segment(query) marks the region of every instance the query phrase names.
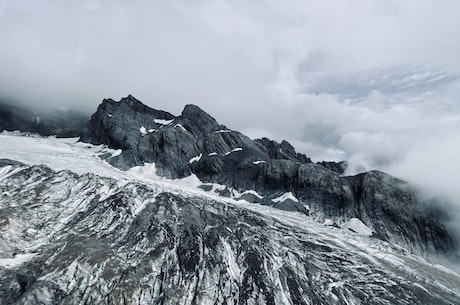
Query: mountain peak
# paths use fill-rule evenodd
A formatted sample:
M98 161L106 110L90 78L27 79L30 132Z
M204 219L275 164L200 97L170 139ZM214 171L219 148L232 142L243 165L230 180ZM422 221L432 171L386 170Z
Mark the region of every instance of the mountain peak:
M199 107L195 105L191 104L187 104L184 108L182 112L181 117L184 127L188 128L190 131L195 132L203 136L210 131L218 126L219 126L218 122L210 115Z
M131 95L118 102L105 102L93 116L81 140L97 144L106 144L112 148L122 150L121 154L108 158L108 162L123 170L154 162L157 175L173 179L186 177L194 174L204 184L212 185L219 184L225 188L216 193L223 196L238 196L242 200L249 196L251 201L285 210L312 213L320 222L329 219L339 224L357 217L378 236L385 240L401 244L417 253L446 253L456 248L451 237L443 226L428 215L422 215L417 206L417 197L396 179L389 179L386 175L375 173L353 177L342 177L344 164L323 163L315 164L305 155L297 153L292 145L286 141L279 143L266 138L255 140L219 124L213 117L196 105L186 105L180 116L149 108ZM406 231L406 239L400 239L401 227ZM376 193L385 195L376 197Z

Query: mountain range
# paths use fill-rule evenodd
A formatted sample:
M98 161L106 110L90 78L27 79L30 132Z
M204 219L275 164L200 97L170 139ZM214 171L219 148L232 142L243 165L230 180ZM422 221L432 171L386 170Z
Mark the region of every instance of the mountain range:
M217 122L213 117L195 105L186 105L180 116L148 107L131 95L118 101L105 99L90 118L64 121L47 125L67 127L64 137L79 135L79 139L44 137L5 132L0 137L0 233L0 299L2 304L460 304L460 277L454 272L425 260L433 258L455 258L458 248L457 236L445 224L446 213L421 197L418 190L406 182L379 171L371 171L352 176L345 175L346 163L326 162L315 163L286 141L278 142L265 138L254 140ZM36 128L41 123L16 118L17 113L2 106L0 128L50 135Z

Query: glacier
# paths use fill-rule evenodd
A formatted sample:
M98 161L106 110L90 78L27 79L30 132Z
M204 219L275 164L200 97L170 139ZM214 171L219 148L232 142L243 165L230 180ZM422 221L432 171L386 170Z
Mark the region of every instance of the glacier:
M74 139L27 137L4 133L0 137L0 304L441 304L460 304L460 276L447 268L432 263L397 244L354 232L344 227L327 226L302 213L285 211L268 206L222 197L198 187L199 181L196 177L174 180L156 176L154 164L134 170L123 171L111 166L107 159L119 152L104 146L81 143ZM352 221L351 228L361 227Z

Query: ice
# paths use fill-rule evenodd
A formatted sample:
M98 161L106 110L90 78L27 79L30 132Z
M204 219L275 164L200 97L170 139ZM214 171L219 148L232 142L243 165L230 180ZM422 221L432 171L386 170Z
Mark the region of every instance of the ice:
M240 269L235 259L235 254L233 251L231 246L222 238L220 238L221 242L224 246L225 252L227 259L227 270L230 275L234 280L239 281L240 281L240 277L241 273Z
M195 162L199 162L197 161L201 160L203 154L201 152L200 155L194 157L189 160L190 165L191 164Z
M0 158L4 158L18 161L31 165L45 165L57 171L64 170L69 170L78 174L93 173L100 176L120 178L124 174L120 171L97 157L104 153L114 154L115 150L108 149L101 145L94 145L86 143L77 142L79 138L53 138L31 137L7 135L3 133L0 136Z
M154 122L161 125L167 125L171 124L174 120L175 119L170 120L160 119L154 119Z
M283 202L289 199L294 201L297 202L298 202L298 199L291 193L293 192L287 192L281 196L272 200L272 201L277 203L279 202Z
M345 229L348 229L358 234L369 236L373 235L372 234L372 230L363 223L360 219L356 218L351 218L351 219L342 225L341 227Z
M32 259L36 254L37 253L25 253L23 254L18 254L13 258L0 258L0 266L2 266L8 269L9 268L13 268L22 264Z

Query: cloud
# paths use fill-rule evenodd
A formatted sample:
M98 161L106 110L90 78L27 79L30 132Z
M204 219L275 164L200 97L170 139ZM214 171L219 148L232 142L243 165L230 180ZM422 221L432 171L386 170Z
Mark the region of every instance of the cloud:
M378 0L308 1L295 0L279 1L266 0L254 1L206 0L188 1L99 1L17 0L0 2L0 76L0 94L41 106L74 107L93 112L104 97L118 98L132 94L150 106L178 114L186 103L198 104L231 128L247 132L253 137L268 136L278 140L286 139L315 160L348 158L353 170L361 166L381 169L425 186L431 186L460 198L448 177L455 177L460 169L453 161L458 150L457 143L460 88L458 78L460 71L460 30L457 13L460 9L459 1Z

